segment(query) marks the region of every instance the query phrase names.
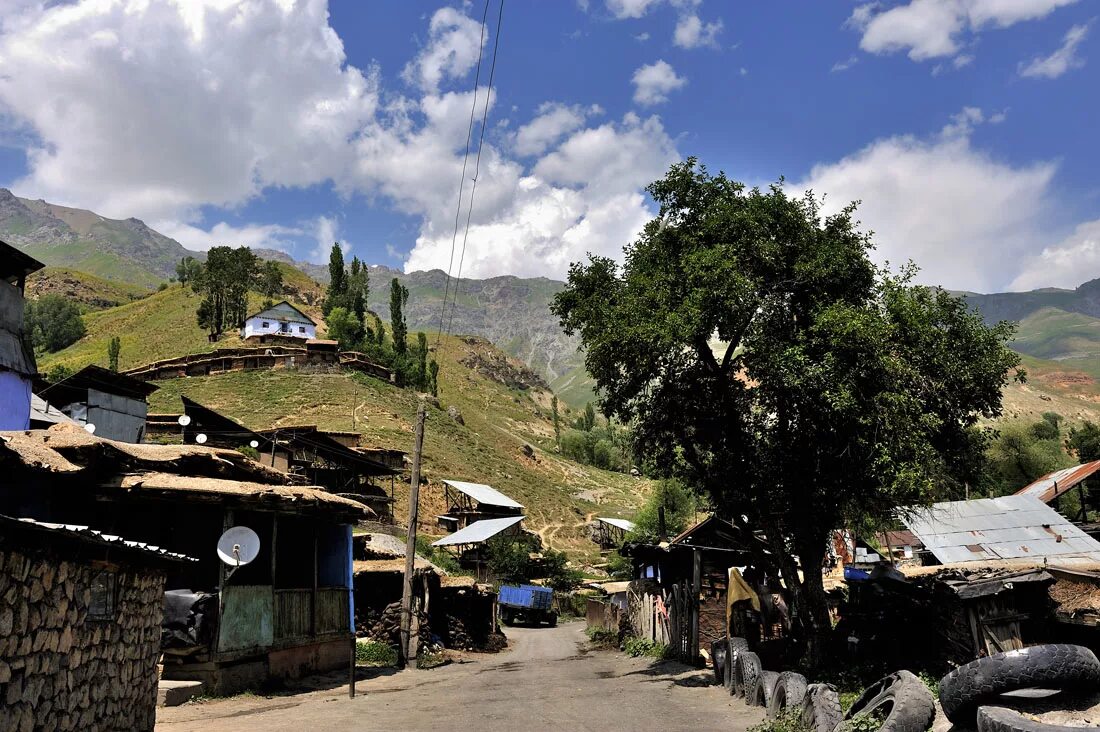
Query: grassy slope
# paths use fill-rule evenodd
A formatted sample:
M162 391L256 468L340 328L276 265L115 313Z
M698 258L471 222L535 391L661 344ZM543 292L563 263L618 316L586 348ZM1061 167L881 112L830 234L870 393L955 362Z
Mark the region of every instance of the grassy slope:
M27 286L29 295L35 298L45 293L60 294L91 309L100 309L130 302L148 295L149 291L143 287L103 278L83 272L67 268L50 266L33 273L28 279Z
M423 469L432 486L422 492L421 517L426 524L434 524L434 516L445 510L438 481L444 477L489 483L527 506L528 527L539 532L552 546L590 555L595 548L582 536L583 523L594 514L629 515L649 486L647 482L573 463L552 454L552 427L541 404L545 395L512 391L457 364L465 348L459 340L448 337L440 347L442 409L430 408L426 430ZM314 424L327 429L360 431L374 445L411 451L418 395L358 374L310 374L263 371L164 381L151 399L152 411L177 413L184 394L255 429L296 424ZM402 521L407 517L407 492L399 484L397 514ZM449 417L445 407L456 406L466 423L461 426ZM522 448L525 441L537 447L535 461L523 455Z
M39 369L46 371L58 364L76 368L92 363L106 366L108 341L116 334L121 338L120 368L124 370L158 360L186 354L208 351L214 348L196 322L195 313L201 297L182 285L172 285L143 299L84 316L87 335L75 344L56 353L39 357ZM241 344L235 332L223 337L215 347L230 347ZM321 320L316 308L291 300L316 320ZM250 310L258 310L263 298L253 293L250 297Z
M1079 313L1069 312L1053 307L1046 307L1021 320L1013 347L1021 352L1040 358L1059 360L1094 357L1100 354L1100 319Z
M37 244L25 247L24 251L46 264L78 270L117 282L125 282L149 290L153 289L167 279L117 253L102 250L95 242L76 241L68 243L43 245Z
M470 348L457 338L444 338L439 350L442 410L431 408L425 441L424 470L431 481L446 477L490 483L527 506L528 527L539 531L552 546L591 556L595 547L582 536L583 523L591 514L628 516L648 490L649 482L576 464L553 454L552 426L549 420L549 394L516 392L457 363ZM361 375L261 371L165 381L151 399L151 411L179 413L181 393L256 429L291 424L315 424L326 429L351 430L354 411L357 429L376 445L411 451L413 425L418 401L416 394ZM177 284L141 300L85 316L89 335L69 348L39 359L42 371L60 363L76 368L92 362L106 365L107 341L115 333L122 338L120 365L124 369L162 358L208 350L212 347L193 316L200 297ZM437 483L422 493L421 515L429 522L444 510L442 492ZM407 516L407 499L404 487L398 486L398 517ZM446 413L447 406L459 408L466 426L456 424ZM521 451L525 442L536 446L537 461L525 457ZM235 334L218 343L226 346L238 343ZM304 306L311 315L318 316L312 307ZM291 287L308 283L288 282Z

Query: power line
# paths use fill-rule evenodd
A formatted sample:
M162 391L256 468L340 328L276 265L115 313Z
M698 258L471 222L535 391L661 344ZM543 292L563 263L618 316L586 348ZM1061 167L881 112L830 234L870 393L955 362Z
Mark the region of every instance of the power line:
M456 209L456 215L449 262L446 277L445 294L437 332L436 347L439 347L443 324L446 314L447 301L450 291L450 275L453 264L453 258L459 225L460 214L462 205L462 196L475 116L477 91L484 47L484 41L488 9L490 0L485 0L479 44L479 53L473 87L473 93L466 145L463 161L458 198Z
M461 284L461 275L464 258L464 254L468 237L480 165L489 108L498 53L499 41L502 23L504 0L500 0L497 23L494 38L493 53L480 133L468 211L453 299L447 330L449 336L452 331L453 319ZM446 310L446 299L443 306Z

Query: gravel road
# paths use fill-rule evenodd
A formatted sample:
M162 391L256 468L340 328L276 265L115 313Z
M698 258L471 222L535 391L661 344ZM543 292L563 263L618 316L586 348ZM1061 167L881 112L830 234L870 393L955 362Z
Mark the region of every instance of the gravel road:
M523 732L542 729L611 732L621 730L746 730L763 719L762 710L748 707L709 682L709 673L668 662L655 663L650 659L631 659L618 652L584 651L583 623L572 623L553 628L507 628L510 648L499 654L472 654L472 660L426 671L407 670L358 681L356 699L348 699L346 686L330 676L329 687L267 697L245 696L158 710L157 732L212 732L248 730L258 732L349 730L460 730Z

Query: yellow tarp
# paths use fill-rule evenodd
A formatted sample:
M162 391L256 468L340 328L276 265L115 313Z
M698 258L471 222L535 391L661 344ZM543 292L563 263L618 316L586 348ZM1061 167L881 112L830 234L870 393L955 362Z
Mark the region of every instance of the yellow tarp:
M726 612L727 628L730 627L732 608L737 603L746 601L750 602L755 611L760 612L761 607L758 595L746 582L737 567L730 567L728 571L728 578Z

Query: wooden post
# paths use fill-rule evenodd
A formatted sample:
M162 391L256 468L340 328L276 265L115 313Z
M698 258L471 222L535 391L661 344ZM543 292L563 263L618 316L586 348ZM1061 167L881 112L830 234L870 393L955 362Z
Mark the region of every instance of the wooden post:
M417 415L410 485L408 533L407 534L405 570L401 603L399 665L403 668L407 666L410 655L411 627L411 604L415 566L415 548L417 528L421 454L423 442L426 413L426 404L421 400Z
M700 605L702 562L702 552L698 549L693 549L693 576L691 600L691 643L689 663L696 664L699 657L700 621Z

